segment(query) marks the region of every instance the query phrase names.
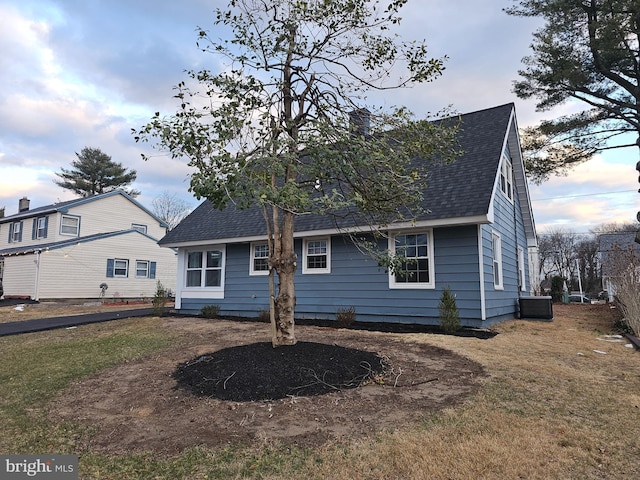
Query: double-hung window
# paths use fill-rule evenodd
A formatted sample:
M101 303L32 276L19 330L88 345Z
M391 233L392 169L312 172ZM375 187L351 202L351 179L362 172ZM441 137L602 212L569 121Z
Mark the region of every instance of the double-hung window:
M188 252L186 258L186 288L201 288L222 287L224 260L224 250L212 249L210 250Z
M252 243L250 249L251 247L251 254L250 275L265 275L269 273L268 258L269 260L269 248L267 243Z
M63 235L79 236L79 228L80 218L76 216L66 215L62 215L61 221L60 232Z
M500 235L494 232L492 235L492 255L493 267L494 285L495 289L501 290L504 288L503 283L502 253L501 248L501 239Z
M435 278L433 266L433 238L431 230L407 234L400 234L392 235L389 240L390 252L400 260L398 268L394 271L390 271L390 288L404 288L408 289L431 288L435 288Z
M144 261L136 260L136 278L149 278L149 268L150 264L149 261Z
M22 240L22 221L18 221L11 224L10 223L9 240L10 243L15 242L21 242Z
M500 176L500 188L502 192L509 200L513 201L513 177L512 164L509 158L505 155L503 155L502 158Z
M303 274L330 273L331 267L330 238L305 239L303 242Z
M114 259L114 264L113 277L119 277L124 278L128 277L128 273L129 261L126 259Z
M47 217L40 217L35 220L36 222L36 226L35 237L38 239L42 239L47 237Z

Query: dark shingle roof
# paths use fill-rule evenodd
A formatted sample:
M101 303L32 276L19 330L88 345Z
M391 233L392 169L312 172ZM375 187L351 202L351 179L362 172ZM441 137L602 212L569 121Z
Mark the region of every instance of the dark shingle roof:
M421 216L420 220L436 220L487 215L497 171L513 108L513 103L500 106L462 115L457 138L463 154L450 164L431 166L428 171L428 185L424 195L424 207L430 212ZM215 209L211 203L205 201L161 240L160 244L167 245L225 239L254 237L266 235L266 227L261 211L257 208L238 210L232 205L221 211ZM301 232L336 228L336 220L331 216L303 215L296 219L296 231ZM351 226L343 223L342 227Z
M0 256L23 255L33 253L38 251L42 252L66 247L77 244L89 242L126 234L138 234L148 238L153 241L157 241L153 237L134 229L116 231L94 234L81 237L75 237L54 242L42 243L37 244L13 246L0 250Z

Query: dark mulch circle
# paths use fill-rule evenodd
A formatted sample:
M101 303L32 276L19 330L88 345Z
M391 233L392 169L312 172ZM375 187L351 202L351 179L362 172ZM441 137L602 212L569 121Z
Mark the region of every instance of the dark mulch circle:
M299 342L295 345L275 348L268 342L231 347L203 355L178 365L173 375L178 387L197 395L238 402L281 399L290 396L315 396L335 391L355 388L383 374L386 364L383 358L372 352L321 343Z

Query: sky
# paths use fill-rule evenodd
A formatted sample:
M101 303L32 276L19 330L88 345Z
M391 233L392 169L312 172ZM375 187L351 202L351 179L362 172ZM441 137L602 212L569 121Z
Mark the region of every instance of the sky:
M194 208L200 203L188 191L190 171L184 160L172 159L144 144L137 144L130 131L145 125L156 111L168 115L176 111L173 87L186 78L184 70L207 68L217 73L222 67L219 59L196 48L197 27L214 30L215 9L226 6L226 0L0 0L0 185L0 208L4 206L6 215L17 213L19 198L28 197L33 208L76 197L53 182L61 168L69 169L83 147L99 148L117 162L137 171L137 180L131 187L141 191L138 201L150 209L154 199L164 194L174 195ZM425 40L432 57L448 56L442 77L410 89L390 91L372 99L374 105L406 105L418 118L450 106L457 112L466 113L511 102L515 104L519 128L529 126L579 108L571 104L550 112L535 112L535 102L519 100L511 90L523 57L529 54L533 31L541 26L538 20L514 17L502 12L513 0L411 0L401 12L403 19L397 32L406 40ZM535 222L539 233L560 229L582 234L603 223L633 222L640 207L636 167L637 149L613 150L574 169L566 177L555 177L541 185L529 184ZM144 162L141 154L152 156Z

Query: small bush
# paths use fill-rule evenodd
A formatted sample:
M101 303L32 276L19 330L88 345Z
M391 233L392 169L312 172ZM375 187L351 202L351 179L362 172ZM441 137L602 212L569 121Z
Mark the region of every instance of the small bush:
M356 320L356 311L355 307L351 306L352 307L338 308L336 316L336 322L339 327L345 328L351 326Z
M158 279L156 286L156 290L152 302L152 311L154 315L161 316L164 314L166 305L168 300L167 291L164 287L162 283Z
M444 332L449 334L451 333L455 333L460 327L459 311L456 304L456 299L450 288L448 287L443 290L440 300L439 309L441 327Z
M561 302L563 298L564 286L566 281L564 277L560 276L553 276L551 279L551 296L553 302Z
M263 309L258 313L257 318L258 321L264 323L270 323L271 319L270 314L270 310L268 309Z
M211 319L213 318L217 318L219 315L220 310L220 306L219 305L215 305L211 304L213 305L207 305L201 308L201 316Z

